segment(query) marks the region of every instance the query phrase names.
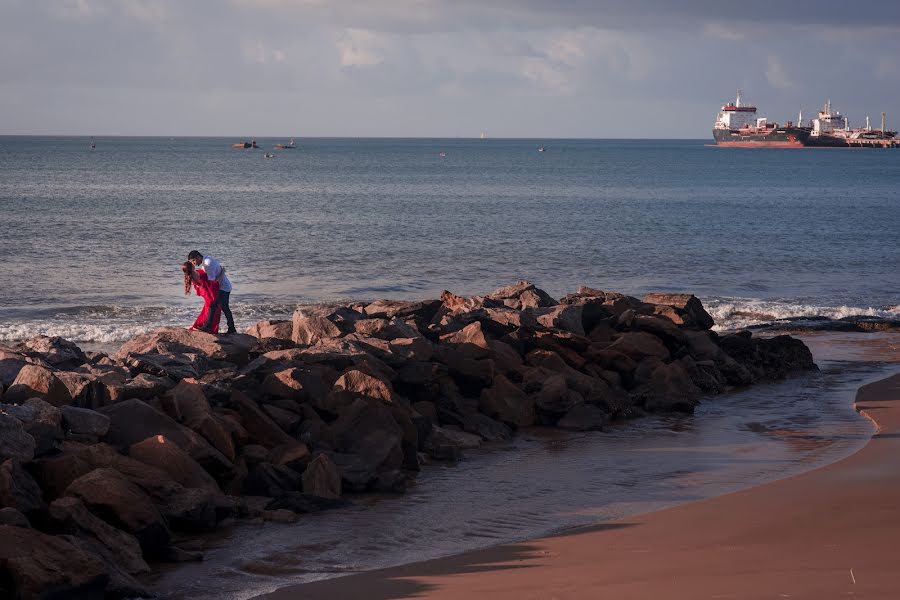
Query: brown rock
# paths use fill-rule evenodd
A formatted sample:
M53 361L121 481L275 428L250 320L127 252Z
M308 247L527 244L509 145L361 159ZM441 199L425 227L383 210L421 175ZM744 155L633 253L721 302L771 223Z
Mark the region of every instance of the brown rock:
M503 375L496 375L492 387L482 390L479 402L479 410L490 417L495 418L516 427L521 427L533 425L536 417L534 401L526 396L522 390L511 382Z
M324 317L307 315L302 308L296 310L293 315L292 322L292 333L291 340L298 344L313 345L322 340L341 337L342 333L340 329L331 321Z
M663 343L655 336L649 333L643 332L627 332L619 335L615 341L609 345L607 349L619 352L637 361L647 356L654 356L664 361L669 359L670 353Z
M221 493L218 484L200 465L183 450L162 435L156 435L148 438L131 446L129 450L129 456L141 462L155 467L163 471L174 481L185 487L206 489L215 493Z
M490 353L490 346L483 332L480 321L475 321L458 331L441 336L441 340L444 344L448 344L453 346L469 358L476 359L487 358Z
M239 366L249 363L249 353L257 346L257 339L247 334L216 335L200 331L174 327L165 327L136 337L125 343L113 357L123 362L131 355L152 355L176 357L180 355L200 354L209 359L229 362Z
M4 402L15 404L21 404L30 398L36 397L42 399L55 406L70 404L72 400L71 394L63 382L48 368L32 364L26 364L21 369L12 384L6 391L4 395Z
M697 403L701 392L693 382L682 364L678 362L660 365L654 370L651 380L642 392L644 400L644 407L648 410L668 410L692 413Z
M138 540L133 536L106 523L89 512L81 500L73 497L64 497L56 500L49 505L49 514L57 529L73 535L78 535L95 541L97 549L103 554L106 560L118 564L129 574L147 573L151 570L143 558Z
M147 373L139 373L138 375L124 383L123 395L122 399L136 398L145 401L151 398L162 395L174 386L174 382L170 378L166 377L155 376Z
M72 496L81 499L89 510L112 525L136 536L145 552L153 553L168 545L170 535L165 520L146 494L117 471L105 468L96 469L72 482L65 492L65 496Z
M40 488L33 478L22 467L18 460L7 459L0 466L0 507L12 507L28 516L43 511L46 507L42 498L42 493Z
M19 372L30 361L25 355L0 348L0 390L11 387Z
M270 374L266 376L263 382L263 389L266 394L275 398L285 398L300 401L304 400L306 396L306 392L303 385L301 371L295 367L291 367Z
M0 524L0 572L4 573L4 583L14 590L17 599L72 598L103 598L109 579L105 566L98 558L85 552L71 540L61 536L50 536L35 530Z
M586 335L582 323L582 305L578 304L569 304L543 308L530 309L530 313L536 318L537 322L545 327L567 331L581 336Z
M701 301L692 294L652 293L644 296L644 302L655 305L661 305L675 309L674 314L670 311L654 308L654 312L670 318L676 324L706 330L711 328L714 324L714 320L704 308Z
M293 442L294 440L260 409L259 405L244 394L238 391L233 391L231 402L240 413L243 426L252 440L269 449L279 445Z
M302 480L302 493L319 497L336 499L341 497L341 475L336 465L330 460L326 454L320 453L309 463L303 473Z
M260 339L265 338L273 338L291 340L293 329L293 325L292 321L284 320L265 320L257 323L246 330L246 333Z
M22 346L32 352L37 354L45 362L59 369L66 370L75 368L89 361L84 352L74 343L57 336L51 337L40 335L23 342Z

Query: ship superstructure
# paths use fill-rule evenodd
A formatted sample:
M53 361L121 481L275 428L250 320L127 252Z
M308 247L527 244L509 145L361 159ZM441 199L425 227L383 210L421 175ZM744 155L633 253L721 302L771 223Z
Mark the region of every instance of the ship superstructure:
M713 130L713 135L717 145L735 147L803 147L810 134L810 130L794 126L791 122L782 126L774 122L770 123L766 117L756 117L757 110L755 106L743 104L741 91L738 90L735 101L724 105L718 114Z
M811 131L806 145L818 147L896 147L900 145L896 139L897 132L885 129L885 113L882 112L881 129L872 129L867 116L865 128L851 128L848 119L832 107L829 99L811 123Z

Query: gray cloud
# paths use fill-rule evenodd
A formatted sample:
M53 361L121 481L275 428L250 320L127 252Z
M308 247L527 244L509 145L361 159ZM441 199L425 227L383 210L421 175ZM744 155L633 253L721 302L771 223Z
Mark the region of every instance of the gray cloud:
M717 107L739 86L772 118L786 119L831 97L857 121L883 110L900 113L893 100L900 95L900 44L896 35L861 36L862 32L900 32L900 2L859 2L851 8L835 2L757 0L754 4L698 1L495 1L380 0L349 2L314 0L230 0L226 2L179 2L175 0L59 0L54 2L0 0L0 108L8 116L0 133L241 134L280 135L288 122L307 135L474 135L487 127L494 136L664 136L705 137Z

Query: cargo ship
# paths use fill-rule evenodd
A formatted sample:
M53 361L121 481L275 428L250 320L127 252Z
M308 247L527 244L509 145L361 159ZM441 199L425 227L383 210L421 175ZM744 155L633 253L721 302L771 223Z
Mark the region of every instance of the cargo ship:
M900 140L896 139L897 132L885 128L885 113L882 112L881 129L872 129L867 116L865 128L851 128L848 119L833 107L828 99L811 124L807 145L813 147L879 147L892 148L900 146Z
M735 101L724 105L718 115L713 130L713 136L718 146L737 147L773 147L800 148L805 146L811 133L811 129L795 126L789 122L782 126L775 122L769 123L767 118L756 117L757 107L743 104L740 90L738 90Z

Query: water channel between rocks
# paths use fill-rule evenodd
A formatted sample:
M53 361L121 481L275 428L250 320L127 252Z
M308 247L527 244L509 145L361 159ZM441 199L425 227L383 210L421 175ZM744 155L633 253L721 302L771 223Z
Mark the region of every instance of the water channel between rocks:
M522 540L717 495L802 472L835 461L859 449L872 435L872 424L855 412L851 404L859 386L897 370L897 334L826 334L805 337L822 371L703 400L694 415L656 416L618 424L601 433L573 433L539 428L522 431L509 443L471 451L458 464L427 464L404 496L356 495L347 508L303 516L295 525L242 523L204 539L205 562L165 567L151 577L149 584L163 599L243 600L285 585L445 556L483 547Z

